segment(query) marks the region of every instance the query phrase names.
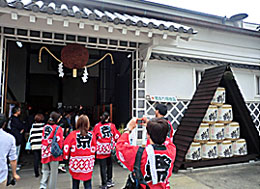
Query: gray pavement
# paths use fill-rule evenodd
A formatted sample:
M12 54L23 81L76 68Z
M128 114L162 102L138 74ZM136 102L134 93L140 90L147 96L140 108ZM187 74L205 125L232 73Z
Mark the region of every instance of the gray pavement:
M253 189L260 189L260 161L257 162L240 164L225 166L214 167L199 169L193 169L181 171L177 174L173 174L170 181L171 188L178 189L212 189L210 188L219 189L217 188L226 189L232 189L230 188L239 189L244 189L248 188ZM21 179L16 186L12 186L8 188L26 189L30 189L39 188L40 178L35 178L33 173L33 169L29 167L26 167L19 172ZM115 186L114 189L118 189L122 188L125 184L127 176L129 172L128 170L124 169L115 163L114 162L113 170ZM71 176L67 173L60 173L58 177L57 188L60 189L67 189L71 188ZM98 188L101 180L99 174L99 165L95 165L94 171L92 179L92 185L94 189ZM82 184L80 188L83 188Z

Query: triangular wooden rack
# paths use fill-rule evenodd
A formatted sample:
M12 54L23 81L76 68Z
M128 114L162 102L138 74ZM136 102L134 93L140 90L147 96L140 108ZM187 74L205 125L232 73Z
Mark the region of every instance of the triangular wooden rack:
M229 66L221 66L213 68L206 70L198 87L194 95L176 132L173 141L177 149L177 153L175 162L174 167L174 172L178 172L180 168L209 166L216 165L220 165L239 162L247 161L251 159L255 159L260 154L260 150L259 137L258 132L251 118L249 111L247 107L237 84L234 78L232 79L228 78L228 76L232 75L232 71ZM190 146L199 127L218 87L224 87L226 90L226 103L232 105L233 113L233 120L239 122L240 126L241 138L246 139L248 152L248 155L246 156L227 158L208 160L203 160L191 162L185 162L185 156Z

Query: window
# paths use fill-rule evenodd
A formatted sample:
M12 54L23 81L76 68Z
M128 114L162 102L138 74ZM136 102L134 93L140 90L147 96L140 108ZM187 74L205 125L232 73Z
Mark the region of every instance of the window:
M196 88L198 86L201 80L204 73L204 71L202 71L196 70L195 73L195 78L196 76L195 80Z
M260 96L260 76L256 76L256 95Z

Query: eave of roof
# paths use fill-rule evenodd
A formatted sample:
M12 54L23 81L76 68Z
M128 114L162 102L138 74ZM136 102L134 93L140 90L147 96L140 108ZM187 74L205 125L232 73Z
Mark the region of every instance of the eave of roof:
M214 60L210 60L198 58L185 57L181 56L168 55L164 54L152 53L150 60L159 60L170 61L181 62L197 64L214 65L229 65L230 67L239 68L249 69L256 70L260 70L260 65L258 66L256 65L242 64L227 62Z
M0 6L5 7L14 8L20 10L24 10L31 11L36 13L38 12L45 13L51 15L59 15L65 17L74 17L79 19L83 19L96 20L104 23L109 22L116 24L114 25L123 24L127 26L133 25L132 26L140 27L146 27L150 29L157 29L161 31L174 32L182 33L186 33L191 35L197 33L193 28L170 21L151 18L149 17L139 16L136 14L130 14L127 12L113 11L113 9L109 10L105 10L103 6L97 7L94 3L86 4L81 1L51 1L44 1L18 0L0 0Z

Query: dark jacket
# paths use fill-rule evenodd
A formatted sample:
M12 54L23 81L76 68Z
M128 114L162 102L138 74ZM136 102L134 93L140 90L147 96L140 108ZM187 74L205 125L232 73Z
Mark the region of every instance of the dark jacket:
M18 117L12 115L9 121L10 123L11 130L11 134L15 137L16 141L16 144L17 146L21 144L23 139L23 133L21 133L21 129L22 130L24 129L24 125L20 120Z

